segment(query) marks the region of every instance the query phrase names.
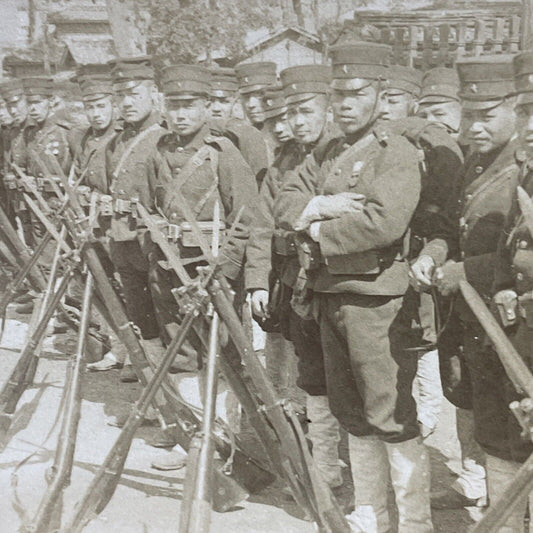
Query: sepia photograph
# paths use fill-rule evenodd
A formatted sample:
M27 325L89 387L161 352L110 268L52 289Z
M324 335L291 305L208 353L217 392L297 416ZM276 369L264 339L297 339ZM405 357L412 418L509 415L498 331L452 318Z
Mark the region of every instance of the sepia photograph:
M0 0L0 533L533 533L533 0Z

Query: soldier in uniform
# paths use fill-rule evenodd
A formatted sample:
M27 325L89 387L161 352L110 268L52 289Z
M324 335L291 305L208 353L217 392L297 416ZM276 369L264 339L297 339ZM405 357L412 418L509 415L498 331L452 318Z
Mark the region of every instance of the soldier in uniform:
M306 244L300 248L314 294L313 311L318 318L325 363L327 389L331 410L349 434L350 459L355 489L355 510L348 518L355 532L388 532L391 527L387 502L388 483L391 478L399 516L399 532L424 533L433 531L429 501L429 465L427 452L419 437L416 407L411 391L416 368L416 355L403 352L402 340L410 325L401 315L403 297L408 285L408 265L403 257L404 239L420 196L421 180L416 149L405 137L387 133L376 124L386 98L386 81L391 49L385 45L364 42L341 45L332 48L333 75L332 102L335 120L346 136L330 142L324 150L317 150L288 176L276 206L276 218L282 228L298 231L297 236ZM334 211L347 192L358 204L350 212L339 215Z
M511 402L522 398L508 377L496 353L488 347L478 353L476 361L478 372L474 373L474 409L476 437L486 453L486 462L489 496L492 504L504 495L516 472L533 451L533 447L529 437L524 440L520 426L508 407ZM531 370L533 366L532 352L533 340L533 243L532 228L526 224L514 193L504 230L501 235L496 256L494 277L493 302L500 320L513 344ZM533 54L530 50L519 54L513 60L517 98L516 104L518 141L521 148L515 153L521 167L518 180L529 196L533 196L533 176L531 163L533 155ZM498 529L498 533L516 533L524 531L524 520L528 506L531 511L533 500L533 493L522 498L502 528Z
M339 424L329 409L325 379L323 356L321 349L319 327L315 320L303 320L292 309L290 301L299 270L294 244L280 230L276 231L274 216L274 204L287 172L300 164L316 145L330 135L327 120L329 86L331 79L331 68L323 65L305 65L287 68L280 73L285 98L279 103L282 113L286 104L288 120L295 138L281 146L277 159L268 172L263 183L247 249L247 260L245 272L245 287L251 294L253 314L265 323L271 322L275 331L268 333L265 351L267 370L280 395L306 407L307 418L310 422L308 436L313 445L313 455L315 463L325 480L333 487L340 486L343 480L339 463L338 445L340 438ZM276 101L267 94L264 100L268 115L269 103ZM296 389L296 382L306 394L303 399Z
M263 128L265 119L263 98L265 89L272 88L277 85L276 64L272 62L259 62L255 63L244 63L237 65L235 69L239 85L239 91L243 108L247 118L253 126L260 130Z
M476 440L484 449L488 440L494 445L494 435L482 435L476 420L480 409L484 412L477 389L486 387L485 367L487 354L484 331L458 292L460 280L465 279L474 286L483 297L490 298L494 275L495 253L499 236L503 228L517 180L518 167L515 155L516 150L514 100L510 95L513 91L513 74L511 56L499 55L460 60L457 64L461 87L460 95L462 104L462 126L465 140L469 146L470 154L466 160L463 180L457 203L456 228L460 254L455 254L451 249L450 258L443 266L438 266L433 276L434 282L444 296L454 295L453 307L462 327L462 346L464 361L468 372L465 378L471 382L474 394L465 398L462 407L469 407L468 403L472 401ZM470 445L470 488L456 486L462 505L480 505L484 502L478 498L483 492L483 470L480 464L481 460ZM469 418L465 415L459 422L469 423ZM462 433L468 435L468 425Z
M450 488L435 492L431 496L431 504L433 508L442 509L458 508L475 503L482 505L486 502L487 490L484 463L484 455L474 437L474 422L472 410L472 391L467 369L462 356L463 329L456 313L450 310L450 298L440 304L443 321L437 342L440 364L440 377L444 394L448 400L456 406L456 428L461 450L461 472ZM456 69L437 67L426 72L422 80L422 88L417 115L426 119L444 126L452 138L458 141L464 155L466 155L466 145L462 144L459 133L461 116L461 107L459 99L459 79ZM436 261L444 261L445 257L430 259L422 254L412 266L412 273L422 288L428 287ZM456 187L460 187L462 182L462 170L456 181ZM456 197L457 191L449 193L450 200Z
M113 213L110 223L110 245L111 259L121 279L128 317L140 330L143 340L147 342L158 338L159 332L149 285L149 262L143 251L145 233L137 225L135 206L137 201L149 210L153 210L154 205L157 170L147 162L147 154L154 153L157 142L165 130L159 125L160 116L155 107L157 100L157 89L154 82L154 74L149 56L120 59L112 62L113 87L125 128L106 145L106 165L108 192L113 198ZM121 380L131 381L136 379L130 364L126 363L121 372Z
M461 106L458 95L459 83L457 72L455 69L443 67L436 67L425 72L422 79L422 87L420 96L418 100L417 116L445 126L448 132L455 140L459 141L459 133L461 113Z
M234 69L224 68L211 69L211 90L209 100L210 126L213 133L227 137L235 144L254 173L259 187L268 167L268 153L266 144L263 136L259 130L243 119L233 116L234 109L237 104L238 94L238 83Z
M417 107L417 100L420 93L421 81L421 72L413 68L400 65L393 65L389 67L389 74L387 93L387 104L383 109L381 117L384 120L390 120L403 119L416 113Z
M265 91L264 96L264 110L265 119L263 131L268 151L274 159L278 156L282 146L292 138L292 133L287 120L287 108L285 104L283 91L281 87L276 87Z
M228 138L212 136L209 126L208 100L210 89L210 73L208 69L194 65L177 65L167 67L163 72L163 91L165 96L166 120L171 132L161 137L156 147L158 174L157 200L159 209L169 224L181 227L185 221L179 202L185 201L206 231L206 239L210 242L213 229L213 217L215 202L220 206L221 224L230 227L241 207L247 207L240 221L242 229L221 258L221 272L237 290L236 305L239 304L238 288L242 281L242 268L245 244L248 236L246 228L250 222L253 202L257 194L255 176L241 154ZM168 345L179 323L179 308L171 292L172 288L178 287L183 284L165 263L164 256L158 247L154 247L150 257L151 268L150 272L151 286L163 344ZM192 340L182 347L174 362L174 371L197 371L200 347ZM196 277L196 268L201 262L201 252L192 233L181 233L176 243L180 256L190 260L198 256L200 262L187 265L190 275ZM167 470L183 466L183 456L177 450L152 463L155 468Z

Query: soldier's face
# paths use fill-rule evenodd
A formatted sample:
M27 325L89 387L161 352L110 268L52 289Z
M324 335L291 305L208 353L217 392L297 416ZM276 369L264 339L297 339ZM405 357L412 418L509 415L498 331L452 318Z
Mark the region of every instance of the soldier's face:
M209 103L209 111L211 118L216 119L227 119L231 117L232 112L235 101L235 98L229 95L225 96L211 96Z
M333 90L332 97L332 104L334 115L334 119L345 134L356 134L370 123L380 111L382 103L385 98L385 93L378 93L377 89L373 84L356 91L350 90Z
M178 99L173 98L166 100L166 117L170 128L180 136L189 136L194 134L200 130L207 120L208 116L207 100L204 98Z
M14 100L7 102L8 110L12 117L15 125L20 126L26 119L28 115L28 109L27 102L25 97L21 95Z
M516 124L517 128L517 132L523 148L525 149L529 156L533 155L533 104L524 104L518 106L516 112L517 116L517 120Z
M270 133L272 137L278 144L282 144L288 141L293 137L289 123L287 117L287 112L279 116L270 118L265 120L265 126Z
M264 111L263 96L263 91L256 91L242 95L241 99L243 108L249 121L254 125L261 124L265 121Z
M7 106L4 100L0 100L0 125L4 126L8 126L12 124L13 120L10 114L9 114Z
M429 104L420 104L417 115L431 122L438 123L444 125L455 140L458 138L461 120L461 106L459 102L460 101L452 100L448 102Z
M28 113L31 119L39 123L44 122L48 116L50 109L50 99L42 96L31 96L27 98L28 104Z
M327 113L328 103L326 95L320 95L298 104L290 105L288 112L288 119L295 141L301 144L308 144L316 142L323 132L327 119Z
M516 116L511 102L506 101L493 108L485 110L477 110L463 109L461 127L467 143L473 152L483 153L487 153L502 146L508 142L515 132L516 120Z
M113 117L113 105L111 96L107 96L100 99L84 102L85 113L91 127L95 130L105 130L110 124Z
M155 89L153 84L142 82L133 87L121 90L116 93L116 103L124 120L129 123L134 123L139 122L147 118L153 110L155 95Z
M381 114L380 118L384 120L396 120L405 118L413 114L416 107L416 103L412 94L401 91L387 92L381 107Z

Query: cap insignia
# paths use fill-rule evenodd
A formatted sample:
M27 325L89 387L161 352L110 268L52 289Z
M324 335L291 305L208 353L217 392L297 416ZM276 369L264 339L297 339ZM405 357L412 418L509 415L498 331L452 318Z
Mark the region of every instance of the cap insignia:
M469 91L475 94L479 91L478 90L477 84L473 83L468 87L468 89Z
M528 77L528 82L531 84L533 84L533 74L530 74Z
M268 107L272 107L273 105L273 100L271 99L267 99L265 102L265 103Z
M296 90L297 88L296 84L294 82L291 86L291 87L292 90Z
M247 82L248 84L249 80L248 76L245 76L243 80L246 84Z
M348 74L348 68L346 64L344 66L343 64L342 71L346 74Z

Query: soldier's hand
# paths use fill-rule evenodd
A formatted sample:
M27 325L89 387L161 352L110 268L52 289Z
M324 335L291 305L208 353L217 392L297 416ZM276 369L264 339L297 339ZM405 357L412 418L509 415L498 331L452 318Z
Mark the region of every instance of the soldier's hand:
M294 228L297 231L305 231L313 222L337 218L345 214L357 212L363 210L364 204L365 196L361 194L348 192L332 195L323 195L314 197L308 204L302 213Z
M256 290L251 294L251 300L252 310L253 314L262 318L268 318L268 309L269 291L262 289Z
M463 263L450 260L446 262L443 266L436 269L433 279L433 282L437 287L442 295L445 296L451 295L459 290L459 284L462 280L466 281L466 275Z
M420 255L411 266L409 273L410 284L417 290L423 290L429 288L432 284L432 278L435 268L435 263L432 257L427 255Z

